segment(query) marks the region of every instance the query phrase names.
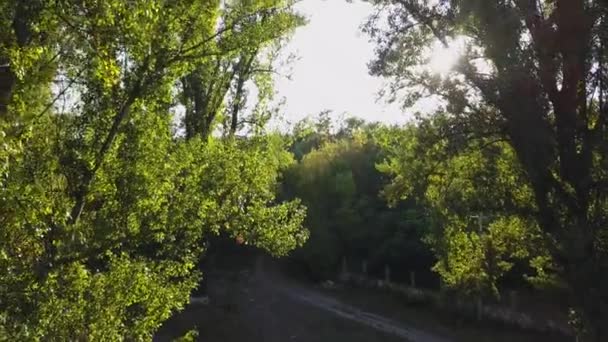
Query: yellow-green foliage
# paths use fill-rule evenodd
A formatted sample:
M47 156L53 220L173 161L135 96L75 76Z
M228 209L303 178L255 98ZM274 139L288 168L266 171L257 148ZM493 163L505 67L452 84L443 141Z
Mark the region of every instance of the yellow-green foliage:
M141 1L35 1L2 1L0 32L0 64L9 63L12 77L0 104L8 104L7 113L0 116L0 340L20 341L51 340L150 340L155 330L175 311L183 308L200 277L196 267L205 235L223 233L244 238L246 242L265 249L274 255L284 255L307 239L307 231L302 227L305 211L298 201L280 202L274 198L280 171L293 161L281 140L273 136L257 136L239 140L216 137L186 139L175 133L175 84L183 76L217 56L233 54L253 46L281 38L297 19L285 1L244 2L238 13L221 7L219 0ZM273 37L265 37L268 21L281 27ZM218 23L231 21L231 27L219 28ZM14 19L26 26L10 26ZM24 32L28 39L17 39Z
M500 295L498 286L503 276L510 271L515 263L527 263L536 270L536 274L519 274L520 279L526 278L540 284L549 280L555 269L547 268L541 269L539 260L546 260L549 256L535 216L534 197L511 147L507 143L482 140L468 142L462 145L447 138L441 138L437 132L446 128L449 121L446 116L439 116L435 119L423 121L417 126L411 125L401 129L388 130L378 136L388 152L389 158L379 165L380 170L392 176L392 182L383 190L386 197L393 202L412 197L418 199L428 207L434 225L426 239L434 249L439 260L434 269L441 277L445 285L469 294L480 293Z

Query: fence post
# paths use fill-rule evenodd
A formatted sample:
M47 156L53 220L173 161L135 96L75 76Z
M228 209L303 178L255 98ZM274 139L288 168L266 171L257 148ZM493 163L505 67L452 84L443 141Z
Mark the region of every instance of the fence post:
M391 277L390 267L387 265L385 265L385 281L386 283L390 283L391 281L390 277Z
M342 259L342 263L340 272L339 276L340 280L344 282L348 280L348 270L346 257L344 256Z
M416 282L415 271L410 271L410 285L412 288L416 288Z
M477 320L480 321L482 320L483 312L483 305L482 298L480 297L478 297L476 301L476 310Z
M516 310L517 308L518 302L517 297L517 293L515 290L511 290L513 291L510 291L510 306L512 310Z
M362 271L363 275L367 276L368 272L368 264L367 260L364 259L362 262Z

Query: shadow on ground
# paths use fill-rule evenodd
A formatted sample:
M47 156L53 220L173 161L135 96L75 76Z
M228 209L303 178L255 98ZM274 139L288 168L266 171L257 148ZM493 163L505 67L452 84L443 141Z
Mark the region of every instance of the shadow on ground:
M230 267L217 267L207 273L209 302L205 304L193 302L182 312L176 315L163 326L153 340L158 342L171 341L193 329L199 330L198 341L213 342L343 342L395 342L399 341L432 342L465 341L469 342L492 341L498 342L569 341L560 337L535 334L498 327L461 324L442 314L421 307L409 307L386 294L349 289L334 291L322 290L310 284L285 277L275 262L269 258L248 254L239 257L238 262L230 262Z
M389 342L404 341L404 339L381 332L376 329L342 317L293 297L284 288L290 285L266 271L261 271L259 265L256 273L256 267L245 267L240 269L222 272L216 271L208 275L211 280L208 286L209 304L192 304L184 311L175 316L163 326L156 336L155 341L170 341L197 326L199 333L199 340L209 342L241 342L245 341L282 342L290 341L315 342L336 341L370 342L381 341Z

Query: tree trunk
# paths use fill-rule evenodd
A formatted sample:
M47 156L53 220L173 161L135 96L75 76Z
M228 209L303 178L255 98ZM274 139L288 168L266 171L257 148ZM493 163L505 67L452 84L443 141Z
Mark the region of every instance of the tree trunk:
M24 48L29 42L32 36L30 26L31 18L35 17L41 8L39 1L20 1L15 10L12 26L17 45ZM11 68L11 60L6 56L0 56L0 118L6 117L8 109L17 80L15 75Z
M16 79L13 73L10 68L9 61L3 58L0 61L0 118L5 117L8 112L8 106L10 102L13 90L15 85Z
M577 328L581 329L580 334L582 341L589 342L593 342L608 341L608 266L605 260L600 260L592 256L584 260L574 260L568 264L566 271L568 276L567 281L571 287L571 295L580 320Z

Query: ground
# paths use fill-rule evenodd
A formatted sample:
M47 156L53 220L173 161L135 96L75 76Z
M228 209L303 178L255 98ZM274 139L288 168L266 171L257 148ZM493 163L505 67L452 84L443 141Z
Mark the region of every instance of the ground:
M257 257L255 262L245 263L240 267L220 271L216 270L208 274L210 280L208 290L210 299L208 304L193 303L184 311L178 314L163 326L155 338L159 342L171 340L194 328L198 328L200 341L215 342L241 342L245 341L276 342L292 341L313 342L331 341L368 342L395 342L400 341L423 342L472 341L522 342L543 341L566 341L552 336L544 336L496 327L475 327L443 317L436 317L435 313L424 308L414 308L405 306L386 294L347 289L328 290L283 276L274 262L267 258Z

